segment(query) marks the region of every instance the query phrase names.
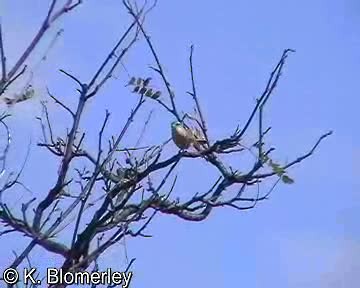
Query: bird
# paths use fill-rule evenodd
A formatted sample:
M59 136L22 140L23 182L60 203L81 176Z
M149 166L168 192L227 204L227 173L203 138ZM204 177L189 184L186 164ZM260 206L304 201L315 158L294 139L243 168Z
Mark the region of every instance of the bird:
M183 126L184 125L179 122L176 121L171 123L171 127L172 139L176 146L181 149L185 149L189 148L190 144L191 144L193 139L192 140L191 134L190 134L188 129Z
M192 129L186 127L181 123L177 121L171 122L172 139L178 148L182 149L187 149L192 145L193 145L195 149L200 150L200 148L199 144L202 143L206 142L205 140L200 138L196 135Z
M206 145L207 141L200 131L199 129L195 128L196 129L192 129L192 132L194 139L193 145L196 150L200 151L201 149L201 147L206 148L207 148Z

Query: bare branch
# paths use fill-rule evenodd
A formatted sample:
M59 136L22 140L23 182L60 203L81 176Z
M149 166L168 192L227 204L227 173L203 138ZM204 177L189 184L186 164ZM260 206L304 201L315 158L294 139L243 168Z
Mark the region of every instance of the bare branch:
M72 117L75 118L75 113L69 108L54 96L50 93L49 89L47 87L47 92L50 97L55 101L55 103L59 105L71 114Z
M265 104L269 98L276 86L280 77L281 73L287 57L290 52L295 52L295 50L291 49L286 49L283 53L280 60L272 72L268 81L265 89L261 96L257 101L257 103L254 108L244 127L241 131L237 136L237 139L239 139L244 135L252 121L256 113L260 106L261 105L265 105Z
M7 114L3 114L0 118L0 122L1 124L4 128L6 132L7 140L6 138L6 143L5 147L0 156L1 165L0 172L0 178L4 175L6 168L6 160L9 150L11 142L11 137L10 130L8 126L5 122L5 119L11 115Z
M194 47L195 46L191 45L190 55L189 59L190 65L191 78L192 86L192 93L189 94L193 97L193 98L196 104L197 110L199 114L201 122L201 124L200 126L202 130L202 132L208 144L209 144L209 141L207 133L207 128L206 124L205 119L203 116L202 112L198 98L196 91L196 87L194 77L193 59L193 55Z
M54 10L57 0L52 0L51 4L46 17L37 33L29 45L10 71L7 76L7 79L11 79L17 72L27 59L43 37L44 35L50 27L52 23L65 13L73 9L82 2L78 0L78 4L74 6L70 6L72 3L72 1L67 1L65 5L57 12L53 16L52 14Z
M59 70L59 71L67 76L76 82L80 87L81 88L82 88L84 84L77 78L69 73L65 71L62 69Z
M133 10L125 0L123 0L124 7L125 6L128 10L128 12L132 15L146 40L147 43L157 64L157 68L153 69L158 72L161 76L166 87L170 98L172 107L171 111L173 115L177 118L177 120L181 122L181 118L178 113L175 102L174 97L174 92L171 90L170 85L167 79L166 78L165 74L158 56L148 35L144 29L138 17Z
M0 90L2 90L2 87L4 83L5 83L7 78L6 65L6 58L4 49L3 40L2 24L0 22L0 58L2 71L0 83Z
M174 93L154 45L144 26L145 19L156 3L146 10L148 1L141 7L124 0L123 4L131 16L131 22L86 82L64 70L59 71L79 86L76 107L68 107L61 98L56 97L47 89L48 96L66 113L70 113L72 122L66 129L65 135L57 135L51 124L49 111L43 101L40 121L43 141L37 146L44 147L54 155L59 162L58 173L52 186L34 205L36 195L19 206L19 216L0 200L0 219L4 227L0 236L10 233L21 233L32 240L21 254L17 255L10 267L16 268L25 260L31 268L30 252L37 245L63 258L62 271L82 271L94 268L99 269L99 259L105 250L128 237L151 237L145 230L149 227L156 214L164 216L168 214L189 221L204 221L215 210L221 207L228 207L240 210L254 209L260 202L266 200L280 181L290 184L294 181L284 171L310 157L324 139L330 136L332 131L321 136L309 152L287 164L279 164L272 161L273 147L266 147L265 136L271 130L263 122L266 106L278 83L288 54L295 51L287 48L271 73L264 90L258 99L242 129L238 126L233 133L210 141L207 123L200 104L193 60L194 46L190 49L189 61L191 81L191 95L195 112L178 112ZM143 36L156 64L152 69L159 74L170 100L159 97L162 93L149 84L151 78L131 77L129 85L141 86L141 93L134 90L140 97L120 129L107 138L110 113L107 109L99 128L96 146L93 150L87 146L88 130L81 131L81 122L90 98L95 97L114 75L115 69L121 64L123 59L139 39ZM204 138L188 147L169 155L168 144L172 139L176 143L175 135L145 146L142 142L154 110L150 112L137 133L134 147L125 145L126 140L141 109L148 98L152 98L159 109L166 108L163 112L174 117L191 132ZM54 21L80 5L82 1L66 0L61 4L56 0L51 0L46 17L37 33L25 51L7 75L6 59L3 44L2 29L0 25L0 57L2 73L0 95L25 72L26 66L20 71L27 59ZM217 173L213 183L196 191L186 199L176 197L174 191L180 174L174 172L180 161L201 161ZM4 150L0 158L0 177L5 174L6 160L11 141L11 133L5 121L7 114L2 114L0 121L6 133ZM236 152L253 156L253 165L245 168L235 162L230 166L224 154L234 156ZM25 162L19 173L9 173L0 194L12 187L22 189L27 187L19 181ZM258 112L259 119L256 143L247 145L243 141ZM265 194L260 188L263 181L271 176L278 176L275 183ZM71 231L69 247L60 242L61 238ZM28 219L30 211L34 211L34 219ZM55 287L66 287L65 283Z
M317 141L310 151L304 155L292 161L283 167L283 169L287 169L297 164L310 157L314 153L316 149L324 139L331 135L334 132L330 131L321 136ZM276 175L276 173L275 172L271 172L270 173L260 174L256 174L251 178L258 179L270 177Z

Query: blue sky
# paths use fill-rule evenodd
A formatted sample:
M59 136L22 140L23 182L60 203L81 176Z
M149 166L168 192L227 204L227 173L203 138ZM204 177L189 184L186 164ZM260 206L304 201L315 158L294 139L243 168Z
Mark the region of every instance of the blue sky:
M154 238L127 240L128 257L136 257L132 287L245 287L249 288L262 287L359 287L360 232L358 225L360 202L358 177L360 154L360 138L355 126L359 103L358 90L360 55L360 3L354 0L338 1L313 0L295 1L276 0L270 1L171 1L159 0L158 6L149 16L146 25L177 96L181 110L189 109L189 97L185 94L191 87L188 65L189 46L195 44L194 62L198 90L212 139L227 135L246 120L271 71L285 48L294 48L297 52L289 57L282 78L265 114L266 123L274 128L267 139L269 144L276 147L275 160L288 161L307 151L322 133L334 130L333 134L310 159L289 172L296 182L293 186L280 185L268 201L261 203L254 210L243 212L227 209L218 209L205 222L191 223L167 216L156 218L149 230ZM119 0L87 1L74 13L66 16L53 30L64 28L64 34L49 55L49 59L36 70L35 85L39 92L37 98L12 109L14 135L11 160L16 169L26 153L26 144L31 138L34 144L40 135L34 118L39 112L39 100L43 98L46 85L57 95L72 105L76 104L74 85L56 71L61 68L73 73L85 81L89 79L96 68L129 23L129 19ZM0 9L9 61L14 61L36 30L45 12L44 1L17 1L1 1ZM100 127L105 107L113 111L110 126L113 132L120 128L136 100L123 86L129 76L120 68L116 73L119 78L109 83L87 109L82 124L84 128ZM35 195L44 194L52 184L57 171L57 164L45 151L33 148L24 180ZM201 163L187 163L178 168L179 181L176 190L177 195L182 198L206 188L215 175L213 169L208 169ZM147 68L154 62L145 43L141 41L130 53L125 65L131 75L155 75ZM163 110L155 109L154 119L145 140L155 144L169 137L169 124L172 120ZM6 267L12 258L12 249L18 251L28 240L6 236L0 248L0 268ZM120 270L124 267L122 245L110 250L103 266L113 265ZM54 259L39 257L43 251L37 248L33 254L34 262L42 268L58 262ZM69 120L50 104L58 130L62 133ZM45 39L29 63L35 64L51 40L50 36ZM139 118L139 127L146 118L147 112L156 107L149 104ZM246 140L249 144L256 135L256 126ZM233 159L240 169L244 159ZM94 140L87 139L87 147L94 147ZM16 195L15 203L24 196L22 191ZM136 135L135 131L127 140L131 143ZM92 128L89 137L98 133ZM153 81L161 87L160 78Z

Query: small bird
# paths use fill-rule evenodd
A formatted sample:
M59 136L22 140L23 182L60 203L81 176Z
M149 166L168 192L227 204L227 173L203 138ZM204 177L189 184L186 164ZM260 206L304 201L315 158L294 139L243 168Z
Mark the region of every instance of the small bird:
M188 149L191 144L193 140L191 134L188 129L183 126L180 122L175 122L172 122L171 126L172 138L177 147L181 149Z
M193 136L195 140L193 143L194 148L199 151L201 150L201 146L205 148L206 148L206 145L207 141L200 131L199 129L195 128L196 129L192 129Z
M202 139L201 139L196 135L192 129L186 127L182 124L176 121L171 123L172 136L173 142L181 149L187 149L192 145L193 145L195 149L200 150L200 146L199 144L206 142L206 140Z

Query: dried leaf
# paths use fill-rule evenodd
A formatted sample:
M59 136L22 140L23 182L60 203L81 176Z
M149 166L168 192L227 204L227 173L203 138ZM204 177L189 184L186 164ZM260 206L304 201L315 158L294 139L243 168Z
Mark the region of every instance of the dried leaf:
M283 183L288 184L293 184L294 182L294 180L287 175L283 175L281 179L282 179Z
M161 91L156 91L152 96L151 98L156 99L160 97L161 95Z
M145 96L149 97L152 97L153 96L153 92L152 88L150 88L146 91Z
M284 168L282 168L279 164L275 163L270 159L269 164L271 167L274 173L275 172L278 176L282 176L285 172Z
M135 77L131 77L130 81L128 82L127 86L131 85L135 85L136 81L136 78Z
M143 81L143 85L144 87L149 85L150 82L152 78L150 77L147 78Z
M138 85L142 85L143 81L143 79L139 77L137 80L136 84Z
M146 87L142 87L139 92L139 94L143 95L144 94L146 93L147 89Z

